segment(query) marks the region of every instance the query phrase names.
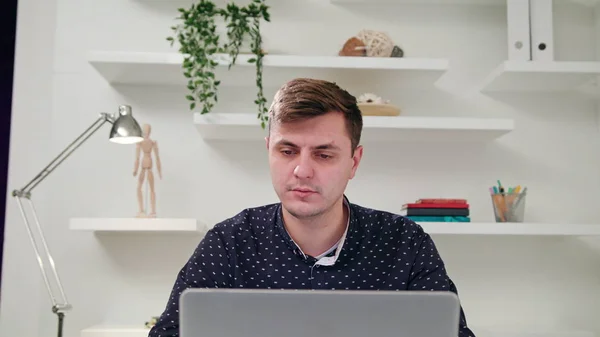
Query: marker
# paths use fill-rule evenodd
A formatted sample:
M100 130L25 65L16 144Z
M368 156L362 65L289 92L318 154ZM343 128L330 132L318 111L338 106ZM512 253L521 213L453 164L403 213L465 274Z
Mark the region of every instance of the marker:
M526 195L527 187L526 187L522 190L524 191L520 194L515 202L514 209L516 210L520 205L520 204L525 196Z

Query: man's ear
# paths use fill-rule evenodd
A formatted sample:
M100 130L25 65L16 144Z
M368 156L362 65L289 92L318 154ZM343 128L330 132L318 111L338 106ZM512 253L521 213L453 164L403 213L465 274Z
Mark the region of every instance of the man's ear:
M267 136L266 135L265 140L267 151L269 148L269 137Z
M355 175L363 155L363 148L360 144L355 150L353 154L352 161L352 165L350 179L354 178Z

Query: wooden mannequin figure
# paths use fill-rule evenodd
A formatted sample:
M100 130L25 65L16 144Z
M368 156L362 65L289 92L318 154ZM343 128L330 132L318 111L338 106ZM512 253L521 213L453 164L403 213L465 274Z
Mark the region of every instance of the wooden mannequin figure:
M152 153L153 151L156 161L156 167L160 179L162 179L161 161L159 155L157 142L150 138L151 128L150 124L143 124L143 134L144 140L136 144L136 149L134 169L133 175L136 176L141 165L141 170L138 178L137 195L139 210L137 217L156 217L156 200L153 169ZM147 209L145 209L143 199L142 189L144 182L148 183L150 198L150 214L146 213ZM142 155L141 162L140 161L140 155Z

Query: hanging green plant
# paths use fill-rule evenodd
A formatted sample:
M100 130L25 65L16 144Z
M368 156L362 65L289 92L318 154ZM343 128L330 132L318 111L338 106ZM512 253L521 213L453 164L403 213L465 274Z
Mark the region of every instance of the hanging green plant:
M255 64L256 72L257 97L254 102L258 107L258 117L264 129L268 120L266 101L263 91L262 77L264 53L262 49L262 38L260 32L260 20L270 21L269 7L265 4L265 0L254 0L246 6L240 6L234 3L227 4L226 8L219 8L211 0L200 0L187 9L179 8L181 24L171 27L175 35L167 38L173 47L175 40L180 44L179 51L184 57L182 67L184 76L188 79L187 88L190 92L185 96L190 103L190 111L201 105L200 114L209 113L218 101L218 89L220 82L215 75L215 69L220 63L217 58L218 54L228 54L228 70L236 63L241 47L247 37L250 41L250 51L254 56L249 58L247 62ZM226 43L221 43L216 22L216 18L222 18L226 24L227 30L227 39Z

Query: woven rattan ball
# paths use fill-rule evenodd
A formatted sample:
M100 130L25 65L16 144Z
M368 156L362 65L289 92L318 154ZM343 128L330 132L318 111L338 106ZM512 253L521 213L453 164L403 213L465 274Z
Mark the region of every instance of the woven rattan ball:
M365 30L361 30L357 36L366 46L366 55L372 57L390 57L392 53L394 46L393 40L386 33L372 30Z

